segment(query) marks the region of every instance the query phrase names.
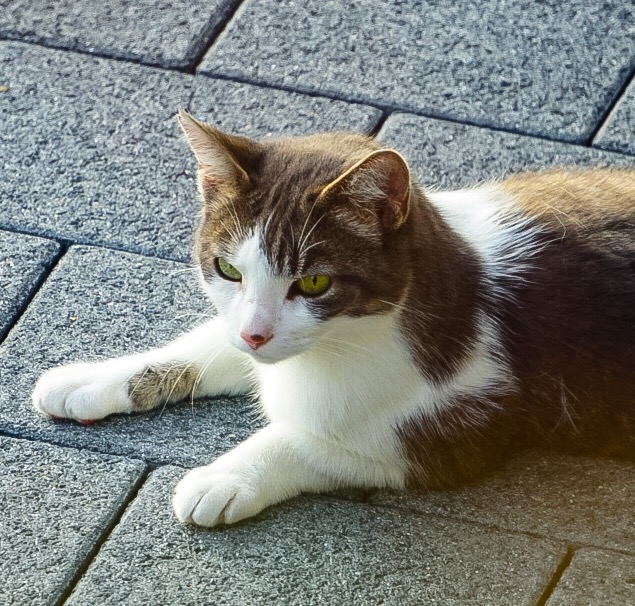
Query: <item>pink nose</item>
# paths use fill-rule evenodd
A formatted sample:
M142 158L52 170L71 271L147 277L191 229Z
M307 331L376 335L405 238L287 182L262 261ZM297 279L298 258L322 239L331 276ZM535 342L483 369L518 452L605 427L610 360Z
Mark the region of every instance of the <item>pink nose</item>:
M243 340L254 350L256 350L263 345L273 338L273 334L262 335L260 334L254 334L250 335L246 333L242 332L240 335Z

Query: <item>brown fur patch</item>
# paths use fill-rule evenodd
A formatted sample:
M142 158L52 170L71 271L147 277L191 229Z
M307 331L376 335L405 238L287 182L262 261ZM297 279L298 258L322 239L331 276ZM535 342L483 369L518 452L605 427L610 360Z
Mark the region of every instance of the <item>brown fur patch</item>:
M164 403L176 402L191 395L197 376L196 370L184 364L168 365L155 364L150 366L134 375L128 382L128 394L132 402L132 411L146 411Z
M401 426L398 431L410 463L409 482L410 486L434 490L454 488L479 477L501 465L514 445L516 430L506 409L484 398L466 396L455 400L446 408L433 416L420 416L412 418Z

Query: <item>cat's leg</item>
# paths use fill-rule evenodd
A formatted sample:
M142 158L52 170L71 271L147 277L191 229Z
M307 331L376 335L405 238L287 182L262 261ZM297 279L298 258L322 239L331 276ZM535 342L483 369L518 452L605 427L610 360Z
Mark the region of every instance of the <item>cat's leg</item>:
M406 480L407 470L405 461L391 453L381 461L350 451L338 444L281 423L272 423L226 454L207 466L196 468L186 474L176 487L172 503L177 516L183 522L211 527L220 524L230 524L252 516L271 505L305 492L321 492L347 486L404 488Z
M94 421L115 413L126 413L149 410L159 405L192 396L244 393L250 389L250 358L229 344L222 319L218 317L196 328L166 346L146 352L94 363L83 363L57 367L45 373L36 384L32 396L33 405L42 414L52 417L73 419L84 422Z

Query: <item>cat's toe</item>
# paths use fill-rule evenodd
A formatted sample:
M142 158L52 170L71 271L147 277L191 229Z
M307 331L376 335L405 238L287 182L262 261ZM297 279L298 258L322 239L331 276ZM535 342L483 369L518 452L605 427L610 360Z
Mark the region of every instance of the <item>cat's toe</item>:
M66 409L68 417L84 424L90 424L95 421L102 419L116 411L116 407L113 404L111 394L109 394L106 386L99 384L93 384L76 389L69 394L66 400Z
M66 405L67 400L72 391L77 388L77 384L71 381L65 380L57 368L43 375L36 384L32 393L32 404L37 411L44 416L59 419L69 417Z
M250 488L240 476L229 473L212 471L211 466L207 468L198 468L186 475L176 487L173 499L173 505L177 518L182 522L207 527L212 527L224 524L232 524L252 516L262 510L265 505L260 503L254 490Z

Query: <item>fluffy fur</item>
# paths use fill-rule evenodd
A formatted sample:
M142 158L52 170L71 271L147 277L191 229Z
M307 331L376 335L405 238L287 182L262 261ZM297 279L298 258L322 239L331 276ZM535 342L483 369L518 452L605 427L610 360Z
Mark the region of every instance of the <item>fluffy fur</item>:
M182 112L179 121L199 163L199 190L203 204L195 251L203 284L219 316L164 348L98 364L73 365L51 370L40 379L33 392L33 404L42 414L87 422L115 413L140 411L187 396L256 392L269 425L210 465L193 470L176 487L173 504L179 520L207 526L236 522L290 496L346 486L432 488L458 485L492 468L518 447L538 443L629 457L635 457L635 171L553 172L521 176L469 190L425 194L412 180L406 162L397 152L380 148L374 140L356 135L330 134L260 143L222 133ZM311 274L329 276L331 286L319 296L304 296L295 281ZM220 257L240 272L240 279L226 279L217 266Z

